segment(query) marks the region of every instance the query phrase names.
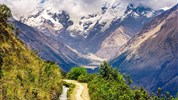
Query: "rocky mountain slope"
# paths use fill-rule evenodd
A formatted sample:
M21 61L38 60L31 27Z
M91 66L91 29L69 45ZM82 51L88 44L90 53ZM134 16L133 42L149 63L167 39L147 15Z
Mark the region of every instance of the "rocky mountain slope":
M118 57L111 62L114 66L118 66L121 70L123 72L130 74L135 82L134 83L138 85L143 85L147 89L152 91L156 91L158 87L160 87L165 91L169 91L173 94L174 94L178 91L177 87L178 81L178 75L177 71L178 63L178 46L177 48L178 42L178 3L176 6L160 15L154 19L148 24L147 24L139 34L135 36L119 50L121 50Z
M73 17L69 12L62 10L57 10L50 7L43 8L39 8L35 11L30 14L26 17L21 17L19 22L15 22L16 26L25 34L20 34L20 38L28 44L32 48L40 51L39 55L43 58L54 61L58 62L58 64L63 66L67 64L67 66L74 65L79 65L92 68L95 67L104 60L108 60L112 58L116 55L119 50L118 48L124 44L135 34L139 32L143 25L149 22L153 18L163 11L154 11L149 8L146 8L142 6L135 6L131 4L125 4L117 1L111 4L106 2L101 8L101 11L97 13L84 16L80 18L76 19L72 19ZM49 46L44 47L40 47L39 42L40 40L40 44L44 44ZM29 38L29 35L32 35L33 41ZM65 61L59 61L62 57ZM35 32L27 31L26 30L35 30L33 31ZM23 27L27 28L24 31ZM26 25L30 26L28 29ZM68 63L62 63L66 61ZM50 52L48 50L50 47ZM112 52L109 51L112 49ZM49 56L45 55L51 55Z

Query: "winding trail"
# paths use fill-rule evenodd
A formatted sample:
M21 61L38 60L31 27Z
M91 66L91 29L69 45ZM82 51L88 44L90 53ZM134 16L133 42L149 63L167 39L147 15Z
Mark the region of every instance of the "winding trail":
M71 100L90 100L89 93L88 92L88 88L86 83L81 83L77 81L73 80L62 80L68 83L74 84L75 85L75 89L74 87L72 94L71 95Z

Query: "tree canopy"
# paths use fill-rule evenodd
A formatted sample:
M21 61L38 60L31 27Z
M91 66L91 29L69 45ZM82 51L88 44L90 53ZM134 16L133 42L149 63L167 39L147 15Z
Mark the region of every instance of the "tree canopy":
M85 68L79 67L76 67L72 68L70 72L67 74L67 78L70 79L77 80L79 76L87 74L87 70Z

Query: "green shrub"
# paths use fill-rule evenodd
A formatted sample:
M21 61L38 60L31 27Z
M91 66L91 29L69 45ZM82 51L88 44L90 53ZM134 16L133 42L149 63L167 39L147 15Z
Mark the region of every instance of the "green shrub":
M89 93L91 97L92 100L149 100L149 97L147 92L138 90L133 90L127 85L127 81L125 81L126 77L125 79L124 76L120 74L118 70L111 67L107 62L103 62L100 66L98 75L94 78L93 79L88 85L89 89ZM129 77L129 81L131 81L130 79Z
M163 94L161 93L161 89L159 88L156 95L149 95L149 94L142 86L141 88L133 87L133 89L128 85L130 85L132 81L130 77L131 76L120 74L117 70L112 68L107 62L103 62L100 67L99 70L99 72L94 78L90 78L93 80L89 81L87 81L85 80L89 77L85 76L80 76L79 79L81 79L83 81L89 82L88 83L89 92L91 100L174 100L170 93Z
M64 82L63 84L70 89L67 91L67 97L70 98L71 93L72 95L73 90L75 87L75 85L71 83Z
M99 67L99 76L106 79L107 80L118 80L119 78L118 77L122 78L119 76L121 76L118 70L113 68L109 65L109 62L108 64L105 60ZM120 79L123 80L123 79L124 78Z
M73 67L67 75L67 77L68 79L77 80L80 75L86 75L87 74L87 70L85 68L79 67L74 67L74 69Z
M81 82L87 83L91 81L95 78L96 75L94 74L83 74L78 77L78 81Z
M89 86L89 93L91 97L92 100L133 100L134 96L134 92L132 91L131 91L130 87L125 84L123 83L125 82L119 83L118 81L110 80L110 81L100 77L94 79L90 82L89 82L88 88Z

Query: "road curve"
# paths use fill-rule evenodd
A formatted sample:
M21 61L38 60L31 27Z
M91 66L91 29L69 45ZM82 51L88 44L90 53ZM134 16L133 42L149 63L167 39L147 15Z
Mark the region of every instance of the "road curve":
M86 83L81 83L77 81L73 80L62 80L68 83L71 83L75 85L75 89L74 87L72 94L71 93L71 97L72 95L71 100L90 100L90 98L88 92L88 88Z

